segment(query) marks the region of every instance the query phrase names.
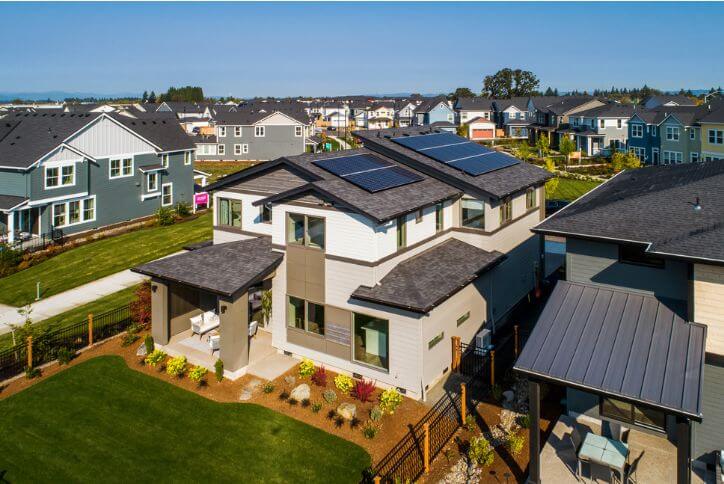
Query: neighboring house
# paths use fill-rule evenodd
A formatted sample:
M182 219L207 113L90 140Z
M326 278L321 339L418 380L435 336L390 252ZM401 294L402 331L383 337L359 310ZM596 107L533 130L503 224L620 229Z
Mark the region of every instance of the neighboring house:
M724 210L724 164L715 161L675 166L656 166L621 173L533 228L536 234L566 238L566 280L558 282L515 364L515 369L531 379L531 414L537 414L537 394L541 383L566 387L565 412L583 424L590 422L615 429L621 426L630 429L629 443L639 431L660 437L663 448L674 442L678 449L676 483L690 483L691 465L714 461L715 452L724 448L724 230L721 223ZM530 464L532 483L541 480L539 455L535 451ZM645 460L656 454L656 445L648 440ZM538 422L534 418L530 428L538 430Z
M661 142L659 126L666 116L665 111L653 110L637 110L630 119L628 125L628 150L636 155L643 164L654 165L660 164L660 152Z
M529 111L528 101L529 97L515 97L509 99L493 101L495 107L497 123L500 128L504 129L505 136L511 138L529 138L529 127L533 122L533 112Z
M468 121L468 122L462 125L466 127L466 134L468 138L475 141L484 140L492 140L496 138L496 123L488 118L478 117Z
M705 161L714 160L724 160L724 102L720 102L717 106L712 107L711 111L699 119L701 144L700 153L700 159Z
M207 105L198 103L182 102L176 102L168 101L160 103L156 109L156 112L167 112L174 113L180 120L191 119L201 119L205 118L208 119L210 113Z
M237 111L217 112L213 123L217 143L215 155L212 148L208 147L208 137L196 140L198 160L237 161L260 161L273 159L283 156L305 153L306 141L310 127L305 124L306 120L300 115L295 117L289 114L277 111L258 110L240 107Z
M685 106L692 107L697 105L693 99L683 95L655 95L646 99L643 103L644 108L651 109L662 107L670 107Z
M372 105L366 112L366 129L384 129L391 128L393 125L395 117L394 102L380 102Z
M405 127L412 126L413 122L414 114L415 110L417 107L417 103L408 100L395 101L395 125L398 127Z
M457 117L456 121L460 125L464 125L477 118L481 118L485 120L494 121L495 115L494 103L492 99L481 97L462 97L457 99L454 105L454 109Z
M440 147L427 153L440 157L451 144L485 153L490 151L461 137L424 128L355 131L366 147L339 152L285 157L242 170L206 188L213 193L215 211L214 246L156 261L133 269L152 278L153 340L170 354L186 354L193 363L193 352L184 352L184 341L200 341L192 335L190 318L209 310L210 321L220 321L213 360L221 358L227 376L236 377L254 369L256 353L265 352L262 338L247 339L249 327L263 326L274 349L301 358L309 358L332 370L371 380L381 387L396 387L413 399L424 399L427 392L451 369L451 337L458 336L470 344L482 328L493 331L505 323L512 308L534 289L540 268L540 239L529 230L544 218L544 182L551 176L543 170L498 152L459 164L444 164L426 155L422 147ZM272 291L271 319L263 320L258 302L263 291ZM454 166L473 171L484 167L481 174L473 175ZM419 144L417 151L407 147L410 139Z
M418 126L429 125L438 122L454 123L455 119L455 114L445 97L440 96L433 98L429 98L425 100L415 108L414 115L414 125Z
M590 96L533 96L529 98L528 112L533 114L533 123L528 127L530 143L535 143L539 136L544 133L548 136L552 147L558 147L561 137L571 135L558 133L559 128L569 128L570 116L581 111L605 105L602 101Z
M193 184L194 144L174 120L166 116L146 117L141 120L113 113L59 114L28 114L9 115L1 121L0 137L0 230L8 241L46 235L67 235L152 215L162 206L172 207L179 202L192 203Z
M570 126L567 130L560 130L564 133L573 134L575 138L577 149L589 156L595 156L608 153L611 147L621 150L625 148L628 137L628 121L635 112L634 106L615 103L605 105L578 112L569 116Z
M706 107L701 107L688 108L668 109L664 112L665 116L663 121L659 124L660 146L660 163L666 165L701 161L701 133L698 121L706 112Z

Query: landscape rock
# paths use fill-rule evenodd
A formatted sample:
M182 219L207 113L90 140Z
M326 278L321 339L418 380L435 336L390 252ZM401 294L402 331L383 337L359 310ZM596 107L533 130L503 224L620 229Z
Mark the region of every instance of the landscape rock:
M342 403L337 407L336 413L341 417L347 420L351 420L355 418L356 414L356 405L351 403Z
M296 379L295 378L294 376L290 375L286 376L284 378L285 383L290 386L295 384Z
M294 388L291 392L289 398L300 402L304 400L308 400L310 397L310 389L309 385L303 383Z
M147 356L147 353L145 343L142 343L137 350L136 355L140 357Z

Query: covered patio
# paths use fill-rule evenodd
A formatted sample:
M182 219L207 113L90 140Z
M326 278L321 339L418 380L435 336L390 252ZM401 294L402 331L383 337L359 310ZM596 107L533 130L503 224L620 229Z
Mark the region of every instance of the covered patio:
M588 472L603 471L605 481L627 482L629 476L648 468L653 473L661 471L658 454L670 456L671 473L666 478L684 484L692 482L691 451L691 421L702 421L701 396L706 326L684 321L679 301L663 301L652 296L611 288L560 281L551 295L514 368L529 379L530 413L531 417L529 483L558 482L565 475L575 478L579 466ZM566 386L568 416L561 418L541 456L539 424L541 385ZM645 480L638 482L661 482L656 479Z
M184 355L191 363L213 368L217 359L222 359L226 376L233 379L247 373L249 365L264 358L273 352L270 335L259 331L264 324L262 309L262 295L271 288L274 271L281 262L284 254L272 251L270 238L261 237L247 240L209 246L135 267L134 271L152 277L152 332L155 344L171 355Z

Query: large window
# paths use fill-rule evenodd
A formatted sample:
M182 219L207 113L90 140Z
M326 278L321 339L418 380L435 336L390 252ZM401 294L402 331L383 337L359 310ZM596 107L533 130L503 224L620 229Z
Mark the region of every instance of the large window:
M679 141L680 134L680 130L679 127L673 126L667 126L666 129L666 139L670 141Z
M642 124L631 124L631 136L635 138L642 138L644 129Z
M54 167L45 167L45 188L54 188L64 186L71 186L75 184L75 165L64 165L66 166Z
M218 218L217 223L221 226L228 226L241 228L241 207L242 205L240 200L222 198L218 198Z
M529 188L526 192L526 209L530 210L538 206L538 200L537 193L535 189L536 188Z
M407 236L406 223L406 216L402 216L397 218L396 222L397 232L397 249L399 250L406 247Z
M320 335L324 335L324 305L317 304L303 299L292 296L288 296L287 313L287 322L288 326Z
M502 201L500 207L500 223L501 225L511 221L512 219L512 200L508 198Z
M115 159L111 159L109 163L109 178L113 179L116 178L128 177L133 175L133 159L129 157L130 158Z
M710 129L708 131L708 142L711 144L715 144L719 145L724 144L724 130Z
M666 416L662 411L652 408L638 405L607 397L602 397L600 401L600 412L601 416L611 418L618 421L643 426L657 430L664 431L666 426Z
M84 199L53 204L52 211L54 228L61 228L78 224L94 221L96 217L95 210L95 199L92 197Z
M325 245L325 218L304 215L300 214L288 214L287 221L287 242L303 245L310 247L323 249Z
M265 126L255 126L255 137L265 137Z
M167 183L162 185L161 202L162 206L169 206L173 204L173 187L172 183Z
M354 313L354 359L359 362L385 369L389 369L389 321L357 313Z
M667 151L663 151L663 164L670 164L674 163L678 164L683 162L683 156L681 152Z
M470 199L461 199L461 222L463 227L479 229L485 229L485 209L484 202L480 200Z

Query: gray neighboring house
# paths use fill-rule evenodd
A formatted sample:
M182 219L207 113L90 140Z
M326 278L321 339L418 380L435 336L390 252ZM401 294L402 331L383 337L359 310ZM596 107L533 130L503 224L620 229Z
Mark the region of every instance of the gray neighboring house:
M576 142L576 148L589 156L603 155L612 146L620 150L625 149L628 138L628 122L635 112L635 107L631 105L612 103L592 108L569 115L570 124L569 128L560 130L562 134L572 136Z
M675 443L677 450L677 483L689 483L692 462L696 466L714 462L715 452L724 448L724 261L723 195L724 164L715 161L671 166L654 166L623 172L536 226L535 233L566 238L566 281L559 282L522 351L515 368L533 380L534 387L544 383L566 387L565 410L570 417L615 429L621 426L631 429L629 444L641 432L660 437L662 449ZM535 476L539 463L532 460L531 471Z
M295 111L285 112L272 109L261 109L240 107L235 110L223 111L219 110L213 115L214 134L216 141L215 147L207 142L209 137L200 137L196 139L197 147L197 159L201 161L265 161L284 156L290 156L304 153L306 149L306 140L311 134L307 114L303 111Z
M0 122L0 229L4 240L10 242L46 235L58 236L81 232L152 215L162 206L172 206L181 201L191 203L193 194L194 145L175 120L167 116L134 118L116 113L66 113L48 114L26 113L6 116Z
M685 106L692 107L697 105L693 99L687 96L681 95L654 95L644 100L643 104L646 109L650 109L662 107L670 107Z

